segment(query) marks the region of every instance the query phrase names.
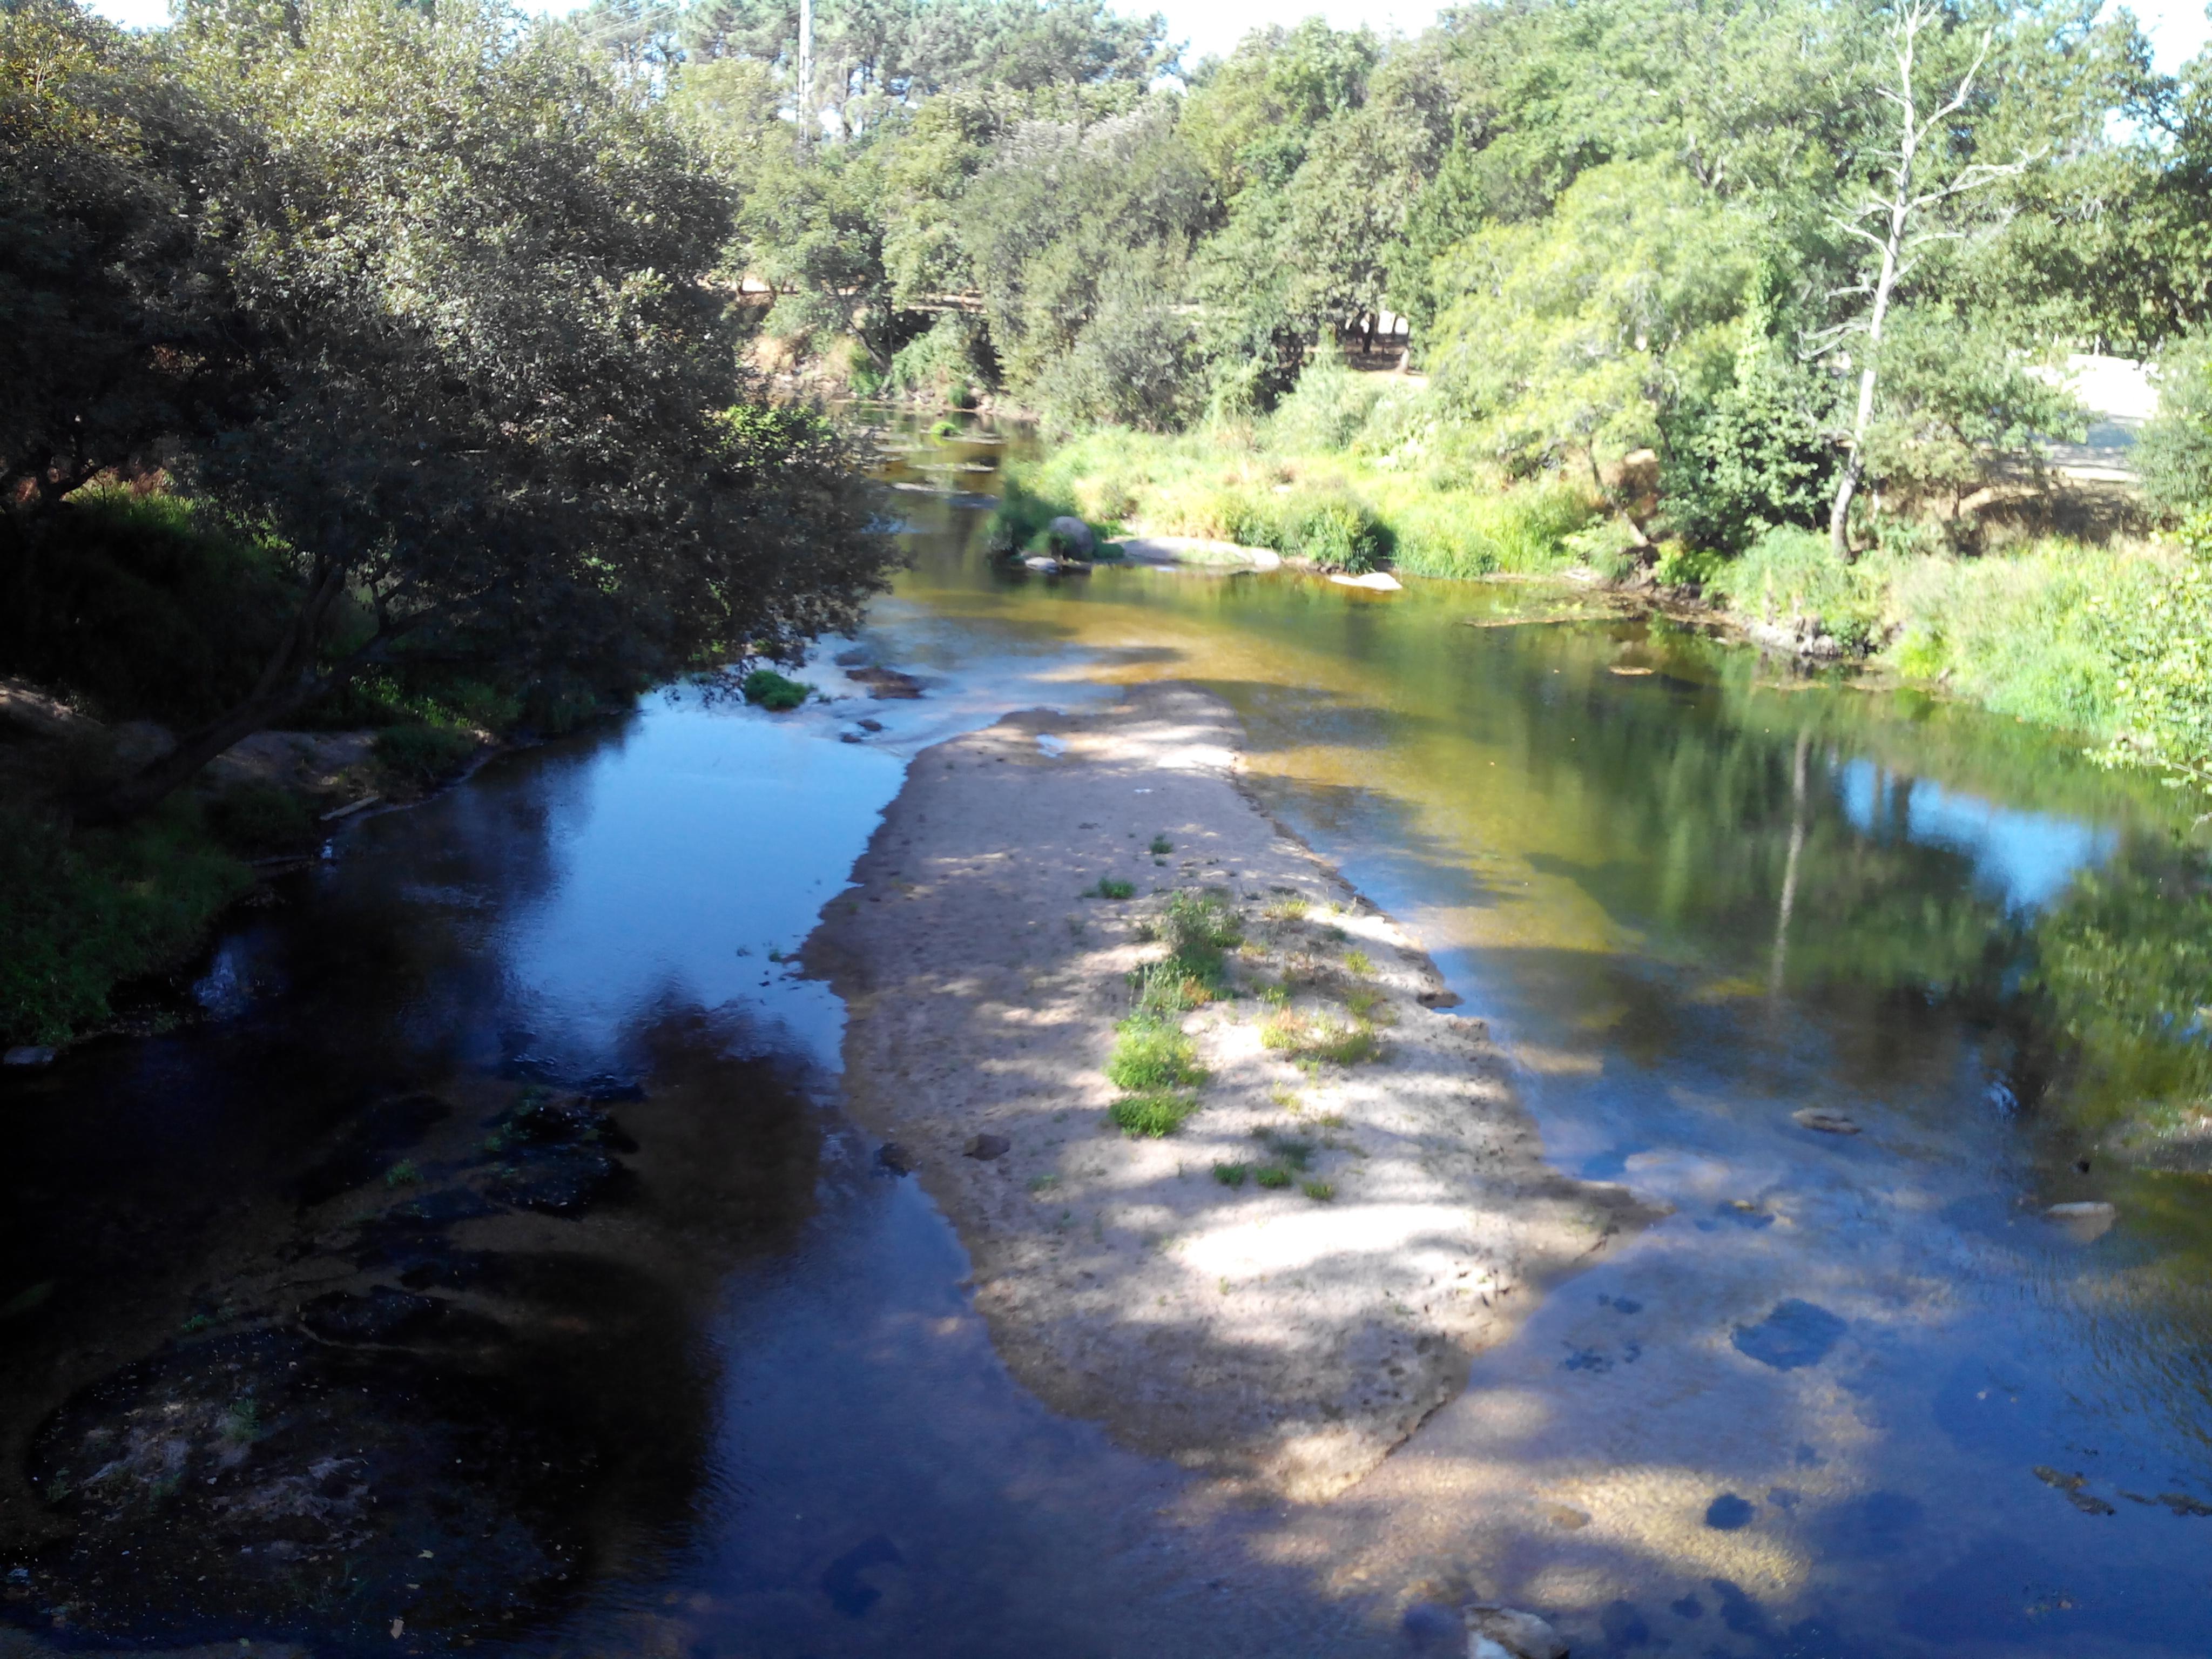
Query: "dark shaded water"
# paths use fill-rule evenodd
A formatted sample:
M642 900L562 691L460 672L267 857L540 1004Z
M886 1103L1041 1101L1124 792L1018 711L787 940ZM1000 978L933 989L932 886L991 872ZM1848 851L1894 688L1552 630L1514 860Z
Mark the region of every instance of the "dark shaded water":
M785 719L655 697L623 729L507 758L430 806L361 823L227 937L198 989L216 1017L161 1037L92 1044L48 1073L1 1082L0 1376L2 1609L48 1641L292 1639L329 1650L502 1645L549 1652L1030 1654L1411 1651L1396 1615L1415 1586L1474 1586L1558 1612L1583 1653L2212 1652L2212 1231L2202 1178L2128 1170L2102 1144L2123 1115L2204 1090L2206 873L2160 793L2090 769L2062 741L1914 697L1826 688L1690 635L1633 623L1492 628L1525 593L1441 584L1375 597L1304 579L1109 571L1066 582L1005 574L981 557L972 507L898 493L918 558L863 643L930 682L919 703L837 702ZM1674 1217L1554 1297L1379 1475L1325 1512L1213 1514L1181 1477L1045 1413L1006 1381L965 1303L957 1244L836 1111L835 1000L783 964L851 864L915 747L1014 706L1081 702L1156 675L1211 684L1245 717L1255 790L1431 946L1456 988L1509 1039L1554 1161L1672 1202ZM925 444L893 477L972 485L996 446ZM2118 1206L2109 1232L2045 1223L2043 1206L2088 1199ZM1855 1137L1799 1128L1803 1108L1849 1115Z

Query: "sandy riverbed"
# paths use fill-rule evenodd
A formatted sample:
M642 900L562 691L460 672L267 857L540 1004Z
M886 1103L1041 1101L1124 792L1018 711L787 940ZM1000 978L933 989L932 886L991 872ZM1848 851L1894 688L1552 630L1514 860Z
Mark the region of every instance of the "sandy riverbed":
M1620 1189L1573 1182L1552 1172L1480 1022L1427 1006L1449 999L1417 944L1262 814L1237 787L1237 725L1224 704L1188 687L1153 684L1090 718L1030 711L925 751L805 954L846 1002L848 1109L913 1170L954 1223L973 1260L975 1301L1015 1375L1055 1408L1101 1419L1127 1444L1289 1498L1323 1498L1361 1478L1462 1384L1471 1355L1506 1336L1545 1283L1594 1260L1645 1213ZM1117 1092L1101 1070L1130 1002L1129 970L1161 952L1147 926L1176 890L1212 890L1237 914L1244 943L1231 953L1230 995L1184 1018L1208 1075L1196 1116L1164 1139L1125 1138L1105 1116ZM1280 1007L1345 1029L1364 1007L1380 1040L1378 1058L1345 1066L1263 1048L1262 1023ZM1287 1188L1222 1184L1213 1166L1282 1164L1304 1164ZM1133 884L1129 900L1082 896L1104 877ZM979 1135L1006 1142L999 1156L969 1155ZM1286 988L1286 1006L1255 993Z

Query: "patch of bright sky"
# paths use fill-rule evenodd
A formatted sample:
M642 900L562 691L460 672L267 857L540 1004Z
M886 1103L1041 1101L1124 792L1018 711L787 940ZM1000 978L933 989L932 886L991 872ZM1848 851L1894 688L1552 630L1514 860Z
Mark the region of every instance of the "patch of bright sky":
M1115 0L1117 9L1133 13L1156 9L1166 14L1173 35L1188 42L1192 60L1211 54L1226 55L1249 31L1272 23L1291 23L1318 11L1340 28L1367 25L1381 32L1416 33L1435 17L1435 6L1389 0L1330 0L1321 5L1270 3L1270 0L1166 0L1154 6L1139 0ZM2132 8L2154 46L2157 68L2169 74L2204 48L2212 30L2203 0L2140 0ZM94 10L128 27L145 28L167 21L168 0L94 0ZM541 9L558 13L572 9L580 0L558 0Z

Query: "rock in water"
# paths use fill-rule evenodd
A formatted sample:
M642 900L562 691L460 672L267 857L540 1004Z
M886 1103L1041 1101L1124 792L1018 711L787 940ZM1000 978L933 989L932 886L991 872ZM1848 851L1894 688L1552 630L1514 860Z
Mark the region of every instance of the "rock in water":
M1063 514L1052 520L1047 528L1047 533L1055 551L1083 560L1090 560L1095 556L1097 547L1095 536L1089 525L1080 519Z
M1792 1114L1793 1121L1801 1127L1820 1133L1839 1135L1857 1135L1861 1131L1860 1126L1852 1119L1844 1115L1815 1109L1804 1109Z
M1491 1659L1492 1655L1501 1651L1511 1659L1567 1659L1568 1644L1546 1620L1534 1614L1521 1610L1492 1604L1477 1604L1467 1611L1470 1659Z
M2044 1218L2061 1227L2076 1243L2093 1243L2112 1229L2117 1219L2117 1209L2112 1203L2102 1201L2078 1201L2053 1205L2044 1211Z
M1358 574L1352 574L1341 572L1332 573L1328 579L1334 584L1376 592L1401 592L1403 585L1388 573L1371 571Z
M971 1158L985 1161L999 1158L1010 1150L1011 1143L1006 1137L990 1133L978 1133L969 1139L964 1149L964 1155Z
M878 1150L877 1161L879 1166L893 1175L902 1176L910 1173L915 1166L915 1160L908 1149L895 1142L886 1142Z
M37 1067L51 1064L56 1057L56 1051L52 1046L26 1045L8 1048L0 1062L8 1066Z

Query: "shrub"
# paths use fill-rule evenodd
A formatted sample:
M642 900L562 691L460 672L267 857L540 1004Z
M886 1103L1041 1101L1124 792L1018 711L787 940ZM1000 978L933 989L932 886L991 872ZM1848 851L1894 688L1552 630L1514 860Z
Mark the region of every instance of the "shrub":
M458 773L477 751L478 741L470 732L426 724L397 726L377 734L374 749L379 763L398 781L420 787L428 787Z
M787 712L799 707L816 689L811 684L793 680L765 666L754 669L743 678L740 688L745 701L772 712Z
M1128 881L1110 878L1101 878L1094 888L1081 896L1111 900L1127 900L1134 896L1134 885Z
M1194 1043L1177 1026L1154 1015L1141 1012L1122 1021L1118 1026L1115 1045L1104 1070L1109 1079L1118 1087L1132 1092L1145 1092L1200 1084L1206 1074L1196 1065Z
M1155 1090L1127 1095L1109 1106L1109 1118L1127 1134L1134 1137L1161 1138L1176 1133L1199 1108L1194 1097L1167 1090Z

